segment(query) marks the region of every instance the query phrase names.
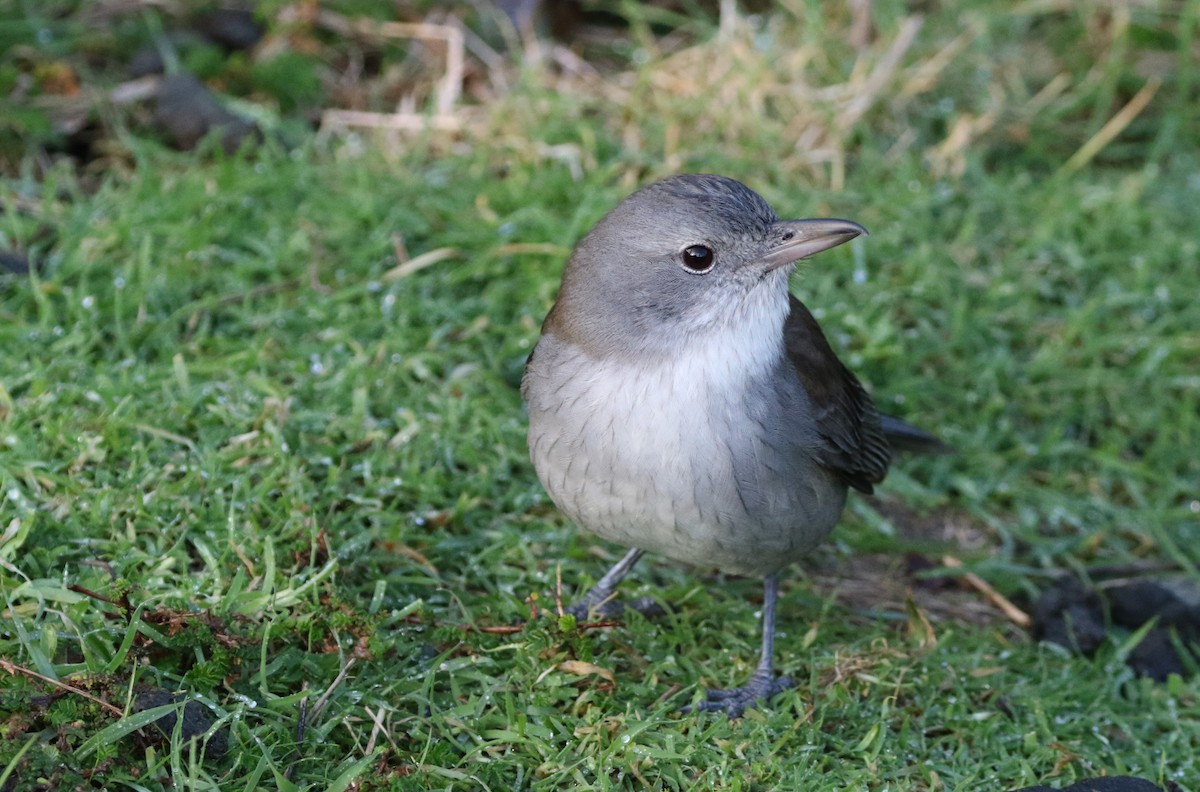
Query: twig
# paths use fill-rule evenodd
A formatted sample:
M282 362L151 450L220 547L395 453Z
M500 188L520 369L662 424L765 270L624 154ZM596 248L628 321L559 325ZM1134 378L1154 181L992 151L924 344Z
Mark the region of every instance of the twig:
M981 593L1005 615L1013 623L1025 629L1029 628L1032 622L1030 616L1020 609L989 584L973 572L964 571L963 580L974 589ZM948 555L941 558L944 566L955 569L963 569L963 563L957 558Z
M982 29L980 25L968 22L966 29L930 57L917 64L898 91L898 96L908 98L925 92L933 88L942 73L954 60L965 49L981 35Z
M451 247L442 247L419 255L392 268L383 274L382 281L387 282L398 280L447 259L457 257L460 253L459 249Z
M307 725L308 715L308 703L309 697L306 695L300 699L297 705L298 711L298 715L296 739L297 746L301 745L303 741ZM302 691L308 691L308 683L306 679L302 685Z
M1162 79L1154 74L1130 101L1122 108L1062 166L1062 172L1073 173L1086 165L1106 146L1116 137L1140 114L1153 98L1162 84Z
M309 715L310 720L318 718L334 691L345 679L349 670L357 663L357 657L351 656L335 678L314 704L311 708Z
M115 600L77 584L71 584L67 588L71 591L85 596L117 607L126 612L132 611L133 609L127 598L124 602Z
M439 24L395 22L351 18L332 11L323 10L318 13L317 20L323 27L345 36L356 36L367 40L390 39L418 39L440 41L446 46L446 71L437 91L436 107L438 115L446 116L452 113L460 95L464 71L464 42L462 32L456 26Z
M445 71L436 88L435 111L431 116L413 112L402 105L393 113L381 113L351 110L328 110L322 113L320 133L357 127L410 131L420 131L431 128L448 131L457 131L463 128L463 122L455 113L461 95L465 72L464 35L458 26L447 24L388 22L348 17L328 10L323 10L317 13L317 23L346 37L353 36L369 40L392 39L413 39L439 41L445 45Z
M464 630L470 631L473 629L479 632L489 634L509 635L522 632L525 628L526 624L518 625L498 625L477 627L473 628L467 624L463 626Z
M30 669L17 665L6 660L0 659L0 668L12 675L22 674L26 676L40 680L50 685L78 695L95 703L120 718L125 714L123 710L111 704L76 687L45 676Z
M917 34L923 26L923 18L919 16L909 16L904 19L896 36L865 79L846 83L838 88L850 90L849 99L836 119L838 128L846 134L874 103L896 72L902 59L916 39Z
M383 113L349 110L327 110L322 113L320 129L321 135L331 130L341 130L352 127L375 128L406 131L421 131L429 128L447 131L459 131L463 126L462 121L455 115L429 115L403 112L391 113Z
M679 683L673 683L654 701L652 706L656 706L660 705L675 695L682 687Z
M399 751L400 749L383 722L383 709L381 705L377 710L373 711L368 707L363 707L373 723L372 730L368 740L368 744L364 750L364 754L369 754L374 751L378 735L382 733L394 750Z
M559 617L564 616L564 611L562 597L562 582L561 565L556 565L556 584L554 594L556 612Z
M158 75L150 75L121 83L114 87L109 93L108 98L114 105L125 105L154 98L158 91L163 78Z

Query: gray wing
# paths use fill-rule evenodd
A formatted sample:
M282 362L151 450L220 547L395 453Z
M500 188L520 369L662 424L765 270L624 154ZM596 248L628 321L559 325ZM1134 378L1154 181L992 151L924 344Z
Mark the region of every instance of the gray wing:
M890 460L890 448L884 429L884 419L859 381L838 359L812 314L796 297L790 296L791 309L784 326L784 338L786 353L809 397L820 442L816 452L816 461L851 487L868 494L885 477Z
M791 309L784 327L786 353L811 401L820 442L816 457L818 463L835 474L849 486L869 494L886 475L892 450L928 454L953 454L956 450L931 434L900 419L879 412L861 383L837 358L814 317L796 297L790 296Z

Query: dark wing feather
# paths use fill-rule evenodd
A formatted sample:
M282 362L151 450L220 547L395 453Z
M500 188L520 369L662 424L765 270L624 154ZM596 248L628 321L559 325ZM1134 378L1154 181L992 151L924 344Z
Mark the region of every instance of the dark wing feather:
M873 485L883 481L890 459L890 451L881 415L857 378L840 362L813 316L797 298L790 296L791 310L783 328L786 352L810 399L821 443L817 453L817 461L851 487L868 494L873 492Z
M956 453L955 449L931 434L900 419L887 414L881 414L883 432L892 450L913 453L943 455Z

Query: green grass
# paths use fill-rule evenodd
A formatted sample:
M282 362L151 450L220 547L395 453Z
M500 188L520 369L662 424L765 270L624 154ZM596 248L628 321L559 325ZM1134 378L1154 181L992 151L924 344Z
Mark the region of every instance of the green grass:
M65 167L0 185L0 241L25 246L43 223L56 229L44 274L0 278L0 522L1 658L129 711L138 691L163 688L198 695L229 732L229 753L204 761L180 738L139 741L130 725L84 697L17 673L0 680L0 769L16 787L394 789L995 789L1123 773L1200 790L1200 689L1194 679L1155 686L1131 676L1118 638L1092 659L1072 657L1003 625L935 620L936 646L894 602L846 603L811 580L860 553L948 550L1013 598L1030 597L1059 569L1143 559L1173 562L1195 576L1200 548L1200 145L1195 76L1197 11L1186 3L1160 12L1011 12L986 4L931 14L884 95L848 128L825 136L845 174L796 148L797 101L782 79L794 69L818 84L848 81L854 71L840 6L795 3L763 21L753 47L729 47L731 96L719 104L653 87L688 64L654 52L615 93L570 91L531 65L464 146L428 139L387 156L310 142L291 152L269 145L245 156L181 155L126 138L136 168L108 173L91 192ZM956 457L904 460L881 491L934 526L918 537L897 528L867 499L854 499L834 539L784 583L778 661L799 686L743 720L675 714L704 685L741 681L757 661L757 582L646 562L624 591L674 603L670 616L603 629L567 630L551 615L559 571L566 598L593 582L619 550L578 536L541 491L526 457L518 380L571 244L634 185L676 170L714 170L746 180L787 216L831 214L860 220L873 236L807 263L793 285L883 406L939 433L961 451ZM1076 171L1061 167L1145 84L1147 67L1164 77L1155 99L1113 143ZM977 32L923 93L903 95L899 85L969 25ZM415 273L394 277L396 233L413 256L451 246L458 254ZM960 548L932 538L942 514L969 523L986 545ZM938 149L958 120L997 113L961 150ZM899 3L877 10L880 53L902 23ZM1031 99L1059 72L1068 87L1040 108ZM815 124L842 112L833 100L804 117ZM699 20L687 32L704 42L716 31ZM563 145L575 164L535 144ZM579 659L612 674L579 674Z

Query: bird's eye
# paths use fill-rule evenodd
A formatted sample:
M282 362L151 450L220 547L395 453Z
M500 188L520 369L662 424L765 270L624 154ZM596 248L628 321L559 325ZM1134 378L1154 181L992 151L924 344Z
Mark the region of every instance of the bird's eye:
M684 249L680 254L682 266L690 272L697 274L705 274L713 268L715 261L715 255L712 249L704 245L693 245Z

